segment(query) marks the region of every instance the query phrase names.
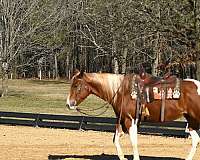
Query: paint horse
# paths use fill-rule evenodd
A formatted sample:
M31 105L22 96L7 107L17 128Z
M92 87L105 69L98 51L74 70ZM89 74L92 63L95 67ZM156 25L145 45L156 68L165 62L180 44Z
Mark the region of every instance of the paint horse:
M88 95L93 94L97 96L111 104L113 108L117 118L116 130L114 136L113 141L116 147L117 153L120 160L125 160L119 141L122 131L128 133L130 137L131 142L133 149L134 160L138 160L140 159L138 151L137 143L137 131L138 123L136 117L136 99L132 98L131 93L131 88L133 81L133 77L141 79L139 75L129 74L131 75L125 75L105 73L89 73L81 72L77 71L72 78L71 87L70 91L67 98L67 106L71 109L75 109ZM179 118L183 116L185 117L188 123L187 130L190 134L192 139L192 146L190 152L185 160L192 160L193 157L196 151L197 146L200 140L200 138L197 132L199 128L200 120L200 82L192 79L181 80L181 95L180 99L176 100L166 100L165 104L164 121L171 121ZM147 104L144 106L148 108L149 114L148 121L156 122L160 122L161 99Z

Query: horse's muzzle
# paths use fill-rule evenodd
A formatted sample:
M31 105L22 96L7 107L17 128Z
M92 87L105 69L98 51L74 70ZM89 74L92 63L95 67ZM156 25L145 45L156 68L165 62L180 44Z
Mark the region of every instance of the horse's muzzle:
M75 110L77 107L78 106L66 104L66 107L71 110Z
M68 95L66 106L68 109L72 110L76 109L77 105L76 107L76 101L72 100L71 101Z

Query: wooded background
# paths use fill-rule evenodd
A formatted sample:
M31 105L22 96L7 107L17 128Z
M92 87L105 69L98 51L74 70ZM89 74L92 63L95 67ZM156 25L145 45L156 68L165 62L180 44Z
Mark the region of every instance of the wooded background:
M70 78L72 73L75 68L82 69L88 72L109 72L126 74L127 73L137 72L138 68L142 65L145 67L146 71L154 75L161 76L170 70L174 74L182 78L194 78L200 80L200 0L94 0L0 0L0 64L1 68L2 84L6 84L7 78ZM6 89L6 85L1 86Z

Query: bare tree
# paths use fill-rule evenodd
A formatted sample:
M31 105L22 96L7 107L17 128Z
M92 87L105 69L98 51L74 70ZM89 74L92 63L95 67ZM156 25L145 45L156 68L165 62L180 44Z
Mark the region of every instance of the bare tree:
M38 0L1 0L0 3L0 24L1 28L0 35L0 54L1 64L7 63L8 67L8 71L6 72L4 71L2 75L3 79L7 79L9 71L16 67L14 62L21 60L19 65L33 65L36 59L39 59L43 54L42 50L48 49L52 47L56 48L57 45L56 40L54 37L56 30L60 27L60 23L64 17L63 0L56 1L50 0L46 1ZM7 90L3 90L3 94L1 95L6 95ZM1 65L2 71L5 68Z

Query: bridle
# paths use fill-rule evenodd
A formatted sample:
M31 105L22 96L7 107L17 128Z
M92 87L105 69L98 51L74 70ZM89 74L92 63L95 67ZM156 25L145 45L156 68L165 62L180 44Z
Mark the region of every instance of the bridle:
M97 108L89 109L84 109L77 106L76 109L79 113L89 116L100 116L104 114L108 110L109 106L111 104L112 105L114 101L114 99L116 96L118 92L121 87L122 83L121 83L117 90L112 97L111 101L109 105L109 103L107 102L103 105ZM95 114L90 114L87 112L97 111L102 109L105 108L104 110L99 113ZM80 84L76 87L78 88L80 85L80 89L81 91L81 86L84 84Z
M109 104L107 101L104 105L103 105L97 108L89 109L84 109L77 106L76 109L76 111L84 115L91 116L100 116L104 114L108 110L109 106L110 105L111 104L112 105L114 101L114 99L122 86L123 82L121 83L120 84L120 85L117 90L112 97L111 101L110 102L110 104ZM132 81L133 84L137 83L135 90L136 88L137 95L138 93L136 101L137 102L136 107L137 105L136 110L136 118L138 121L139 117L139 114L141 110L141 108L137 108L140 106L140 100L139 95L142 95L139 92L139 87L138 89L139 85L134 79L134 81ZM120 111L118 119L118 124L120 124L122 113L122 108L124 101L122 97L122 104L120 108ZM77 93L80 93L81 89L83 84L81 82L77 87ZM90 112L98 111L102 109L103 109L104 107L104 110L96 114L91 114L87 112ZM122 95L124 95L124 88L122 88ZM135 75L134 78L135 79Z

